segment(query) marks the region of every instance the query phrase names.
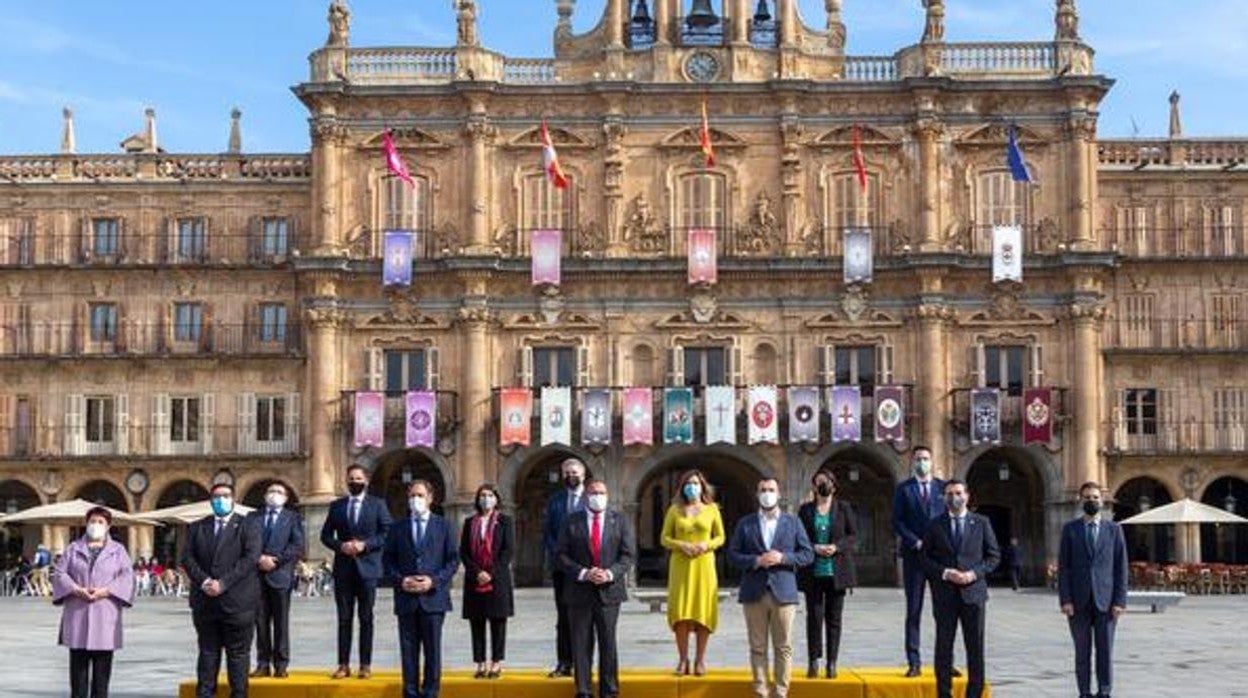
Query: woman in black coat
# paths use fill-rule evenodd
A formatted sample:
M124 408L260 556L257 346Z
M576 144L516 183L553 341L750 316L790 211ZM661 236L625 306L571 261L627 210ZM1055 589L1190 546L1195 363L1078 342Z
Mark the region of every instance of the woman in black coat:
M465 586L463 598L463 617L470 621L473 655L477 667L474 678L498 678L502 675L505 652L507 619L514 614L513 586L511 564L514 554L514 529L511 517L499 510L501 500L497 488L491 484L483 484L478 488L474 501L475 514L461 528L460 557L465 569ZM486 632L487 622L491 638L489 669L486 665Z
M809 659L807 676L814 679L818 674L818 661L823 655L823 635L826 630L827 650L825 678L836 678L844 601L847 591L857 584L853 552L857 530L856 514L849 503L836 498L836 478L829 469L820 469L811 480L815 499L800 506L798 516L816 552L814 563L798 570L798 587L806 595L806 624Z

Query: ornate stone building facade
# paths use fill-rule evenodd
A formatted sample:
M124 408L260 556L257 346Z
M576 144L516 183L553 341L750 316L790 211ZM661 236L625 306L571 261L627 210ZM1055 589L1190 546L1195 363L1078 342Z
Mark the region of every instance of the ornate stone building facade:
M226 155L171 155L158 148L154 115L120 155L75 154L70 113L61 154L0 158L0 326L0 498L9 510L82 495L132 512L194 499L213 478L231 478L252 502L274 478L291 485L314 528L351 462L363 464L399 514L404 481L431 478L451 513L463 514L479 482L498 482L526 540L537 541L542 508L563 457L580 455L639 523L643 576L662 574L657 530L678 472L699 466L718 487L729 521L751 508L753 481L774 474L796 502L815 468L832 466L861 515L860 564L868 581L892 582L891 494L915 442L933 447L941 475L963 477L1002 537L1022 540L1028 577L1041 579L1081 481L1100 480L1118 497L1119 514L1187 495L1226 507L1248 507L1244 429L1248 424L1244 282L1248 260L1248 141L1183 139L1177 122L1166 140L1098 140L1097 107L1113 83L1096 72L1093 51L1080 39L1074 0L1056 2L1054 39L1032 43L944 43L944 3L928 2L921 42L884 57L846 56L840 0L829 0L818 30L799 17L796 2L611 1L592 32L573 34L574 0L556 1L555 59L508 58L479 45L476 2L459 1L456 47L362 49L350 46L350 10L334 0L327 44L312 55L310 78L294 90L311 115L311 154L244 155L237 124ZM498 391L505 387L576 386L860 385L868 427L875 386L906 386L905 442L828 443L806 445L620 446L618 420L611 446L499 447ZM439 438L435 449L403 448L403 390L437 390ZM381 287L381 230L410 230L415 242L414 285L398 290ZM385 448L353 448L353 395L362 390L387 391ZM1025 280L991 282L992 228L1006 223L1024 229ZM1054 387L1055 436L1046 446L1022 444L1023 389ZM536 288L530 283L530 232L562 230L563 283ZM1004 427L1001 444L971 444L970 389L999 387ZM841 281L842 233L847 226L872 230L875 272L870 284ZM686 275L687 232L715 230L720 264L717 284L690 286ZM1132 539L1139 556L1192 557L1201 542L1166 530ZM554 189L543 174L539 122L544 118L573 186ZM1245 560L1248 540L1218 529L1204 534L1204 556ZM388 127L414 176L413 188L387 174L380 143ZM1038 184L1015 184L1004 159L1012 125ZM522 581L541 580L541 551L526 544L516 564ZM870 186L861 194L852 158L858 128ZM717 162L706 167L699 144L703 103ZM169 548L139 529L130 535L140 555Z

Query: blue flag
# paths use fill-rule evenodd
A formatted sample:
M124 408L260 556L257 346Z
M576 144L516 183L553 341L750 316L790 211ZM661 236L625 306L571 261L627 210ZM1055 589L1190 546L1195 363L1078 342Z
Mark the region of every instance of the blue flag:
M1007 162L1011 172L1013 180L1017 182L1032 183L1033 179L1025 160L1017 139L1017 128L1011 124L1009 131L1007 150Z

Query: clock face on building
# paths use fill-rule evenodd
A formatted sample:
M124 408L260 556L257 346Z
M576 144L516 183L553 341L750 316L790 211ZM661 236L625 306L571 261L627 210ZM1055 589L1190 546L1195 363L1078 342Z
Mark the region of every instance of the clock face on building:
M698 82L709 82L715 80L719 75L721 66L719 60L714 54L704 51L700 51L690 55L685 62L685 71L690 80Z

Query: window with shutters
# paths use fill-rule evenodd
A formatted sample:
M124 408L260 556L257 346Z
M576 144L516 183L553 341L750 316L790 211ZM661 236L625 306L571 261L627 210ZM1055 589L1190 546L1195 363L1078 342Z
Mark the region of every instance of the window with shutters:
M260 328L260 342L282 344L286 341L287 323L287 310L285 304L275 303L264 303L259 306Z
M1122 220L1121 224L1123 234L1121 240L1124 252L1131 255L1146 256L1151 254L1154 233L1152 227L1153 223L1150 206L1136 205L1121 209Z
M731 385L727 377L727 350L723 347L712 346L694 347L685 346L683 350L684 362L684 386Z
M883 217L878 175L868 174L868 185L865 195L861 187L856 172L835 174L832 179L833 210L829 220L835 221L839 231L849 228L860 228L877 229Z
M425 390L427 386L427 369L426 352L422 348L412 350L388 350L384 352L385 372L385 391L389 394L395 394L410 390Z
M90 339L94 342L113 342L117 340L118 332L118 309L115 303L91 303L89 307L90 329Z
M1126 296L1123 300L1123 345L1127 347L1145 347L1152 346L1154 342L1154 299L1152 295L1135 294Z
M756 345L753 357L754 361L752 382L763 385L775 385L779 383L780 363L779 355L775 346L766 342Z
M678 182L675 220L678 229L682 234L692 229L704 229L723 230L727 223L726 177L721 174L705 172L696 172L681 176Z
M1242 321L1240 297L1237 295L1219 294L1212 297L1210 309L1210 345L1217 348L1234 348L1242 346L1240 339L1242 332Z
M201 397L174 396L170 398L170 412L169 439L172 444L186 444L199 442L201 438Z
M13 416L13 437L12 442L13 456L27 456L33 452L34 442L34 423L33 406L31 397L22 395L16 397Z
M1158 432L1158 390L1154 388L1129 388L1124 391L1124 414L1126 422L1126 431L1129 436L1155 436Z
M386 176L383 180L383 205L381 226L383 230L427 231L429 227L430 213L430 184L427 177L414 175L412 179L414 187L398 177Z
M1029 351L1027 346L996 345L986 345L983 349L983 364L984 387L995 387L1005 391L1007 396L1016 397L1021 396L1029 369L1028 360Z
M261 251L264 258L269 258L287 256L289 249L289 219L282 217L264 217L261 223Z
M1031 188L1027 183L1015 182L1008 171L981 173L977 181L977 218L975 248L977 252L987 252L992 250L992 229L996 226L1016 225L1026 228L1031 224Z
M525 175L521 183L521 232L546 229L569 230L574 227L576 219L575 210L576 199L574 186L563 189L556 187L545 173L538 173ZM521 237L527 241L527 235Z
M876 362L877 350L875 346L855 346L837 345L835 349L835 385L859 385L862 396L872 396L877 377Z
M180 342L198 342L202 335L203 313L203 303L186 303L180 302L174 304L174 340Z
M207 224L205 219L201 217L193 217L189 218L181 218L176 221L176 234L174 248L174 262L201 262L205 260L207 246L206 235Z
M1215 450L1229 451L1227 450L1242 451L1245 447L1245 432L1248 425L1248 389L1240 388L1221 388L1213 391L1213 417L1214 441L1212 445Z
M116 410L115 399L111 396L88 396L85 400L85 437L88 444L110 444L114 442L116 434Z
M654 385L656 381L655 366L655 352L651 346L644 344L638 344L632 350L632 370L631 385L640 387Z
M120 221L116 218L94 218L91 225L92 237L90 249L93 257L100 258L116 257L120 251Z
M18 217L0 217L0 264L7 265L30 265L34 263L34 222L32 218Z
M549 347L532 347L533 366L533 378L532 387L559 386L574 386L577 374L576 347L569 346Z
M1233 256L1239 254L1240 247L1238 237L1238 222L1235 207L1228 205L1215 205L1204 206L1203 212L1204 232L1207 254L1215 256Z
M255 399L255 441L260 442L282 442L286 440L286 423L287 401L286 396L274 395L257 395Z

